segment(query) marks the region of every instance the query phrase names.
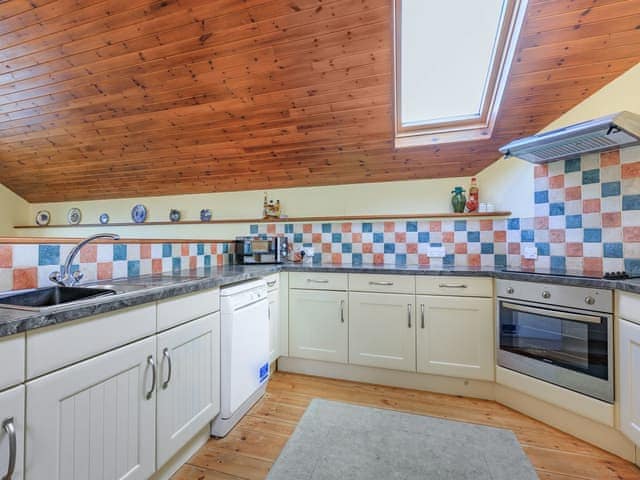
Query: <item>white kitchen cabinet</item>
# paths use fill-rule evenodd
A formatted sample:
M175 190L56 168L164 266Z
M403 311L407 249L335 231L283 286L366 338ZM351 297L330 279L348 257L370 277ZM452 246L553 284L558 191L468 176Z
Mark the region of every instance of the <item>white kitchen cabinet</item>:
M157 382L153 382L155 346L155 336L144 339L31 381L27 383L26 448L25 477L31 479L68 480L81 480L102 478L136 480L149 478L155 470L156 406L156 394Z
M218 312L176 327L157 336L157 358L160 365L159 370L157 393L157 455L156 462L158 469L214 418L220 410L220 316Z
M411 371L416 371L415 342L415 296L403 294L389 294L349 292L349 363L368 366Z
M441 375L494 381L494 347L493 300L488 298L458 297L446 296L416 296L417 316L417 372Z
M619 345L619 373L618 377L620 398L619 399L620 430L637 445L640 445L640 325L621 318L617 321Z
M289 356L334 362L346 363L348 358L348 300L346 292L311 290L299 290L291 289L289 295Z
M280 323L280 295L278 290L273 290L268 292L268 303L269 325L269 347L270 357L269 361L272 362L276 360L279 356Z
M24 434L25 430L24 421L25 391L24 385L20 385L9 390L0 393L0 478L9 478L12 480L20 480L24 478L23 472L24 460Z

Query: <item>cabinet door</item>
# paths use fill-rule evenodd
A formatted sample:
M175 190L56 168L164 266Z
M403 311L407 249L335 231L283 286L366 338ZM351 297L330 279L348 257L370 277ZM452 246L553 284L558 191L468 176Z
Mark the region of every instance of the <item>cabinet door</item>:
M624 434L632 440L636 445L640 445L640 325L622 319L618 320L619 339L619 356L620 410L620 428Z
M19 480L24 478L23 472L24 464L24 420L25 388L22 384L0 394L0 478L11 478L11 480ZM14 475L9 475L12 470Z
M155 471L155 426L156 400L153 388L153 357L155 353L155 337L151 337L39 378L27 383L26 477L33 479L66 480L107 479L148 479Z
M157 357L160 364L158 384L157 413L157 467L159 468L216 416L220 410L220 313L215 313L164 332L157 337Z
M419 372L442 375L494 381L494 331L492 299L488 298L454 297L446 296L417 296L417 368Z
M299 290L290 290L289 297L290 305L289 316L289 354L294 357L344 363L347 363L348 333L348 313L347 296L345 292Z
M268 293L269 309L269 342L270 362L275 361L279 356L280 320L280 295L278 290L273 290Z
M411 371L416 371L415 356L415 299L414 295L369 293L358 293L350 292L349 297L349 362L353 364Z

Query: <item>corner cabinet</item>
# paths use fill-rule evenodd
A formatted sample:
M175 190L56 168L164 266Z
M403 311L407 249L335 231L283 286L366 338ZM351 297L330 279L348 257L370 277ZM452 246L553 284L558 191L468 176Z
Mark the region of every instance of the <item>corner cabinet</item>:
M158 381L154 358L156 347L155 337L150 337L31 381L27 383L26 442L27 447L25 477L36 479L76 480L100 478L125 479L147 479L155 472L156 404L155 391Z
M637 445L640 445L640 324L619 318L617 322L619 345L618 355L619 375L619 408L620 430Z

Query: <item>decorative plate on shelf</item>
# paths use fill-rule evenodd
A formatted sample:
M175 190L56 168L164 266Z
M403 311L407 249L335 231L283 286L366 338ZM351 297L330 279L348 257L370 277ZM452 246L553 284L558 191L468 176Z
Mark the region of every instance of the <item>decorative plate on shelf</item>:
M44 210L37 212L36 218L35 220L37 225L41 226L45 226L49 224L50 222L50 212L45 210Z
M131 212L131 216L132 220L136 223L142 223L146 220L147 216L147 210L145 206L141 204L139 204L134 206Z
M171 222L179 222L181 218L181 214L179 210L175 209L171 209L169 214L169 218Z
M102 213L99 217L99 222L102 224L108 224L110 219L109 215L106 213Z
M81 210L78 208L71 208L68 212L67 217L68 223L72 225L76 225L79 224L82 218Z
M200 212L200 218L202 222L207 222L211 221L212 217L212 211L209 209L202 209Z

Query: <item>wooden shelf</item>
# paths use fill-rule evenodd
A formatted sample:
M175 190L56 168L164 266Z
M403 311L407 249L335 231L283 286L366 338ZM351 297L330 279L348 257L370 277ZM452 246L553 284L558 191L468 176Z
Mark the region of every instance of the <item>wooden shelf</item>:
M294 217L271 219L218 219L207 222L197 221L183 221L177 222L161 221L138 223L129 222L125 223L91 224L82 224L72 225L68 224L40 226L36 225L23 225L13 226L17 229L67 228L93 228L128 227L133 226L138 227L153 226L205 225L228 224L237 224L246 223L250 224L261 223L308 223L353 221L357 220L364 221L372 221L412 219L456 219L506 217L512 215L508 210L482 213L445 213L411 214L367 215L332 216L298 217Z

